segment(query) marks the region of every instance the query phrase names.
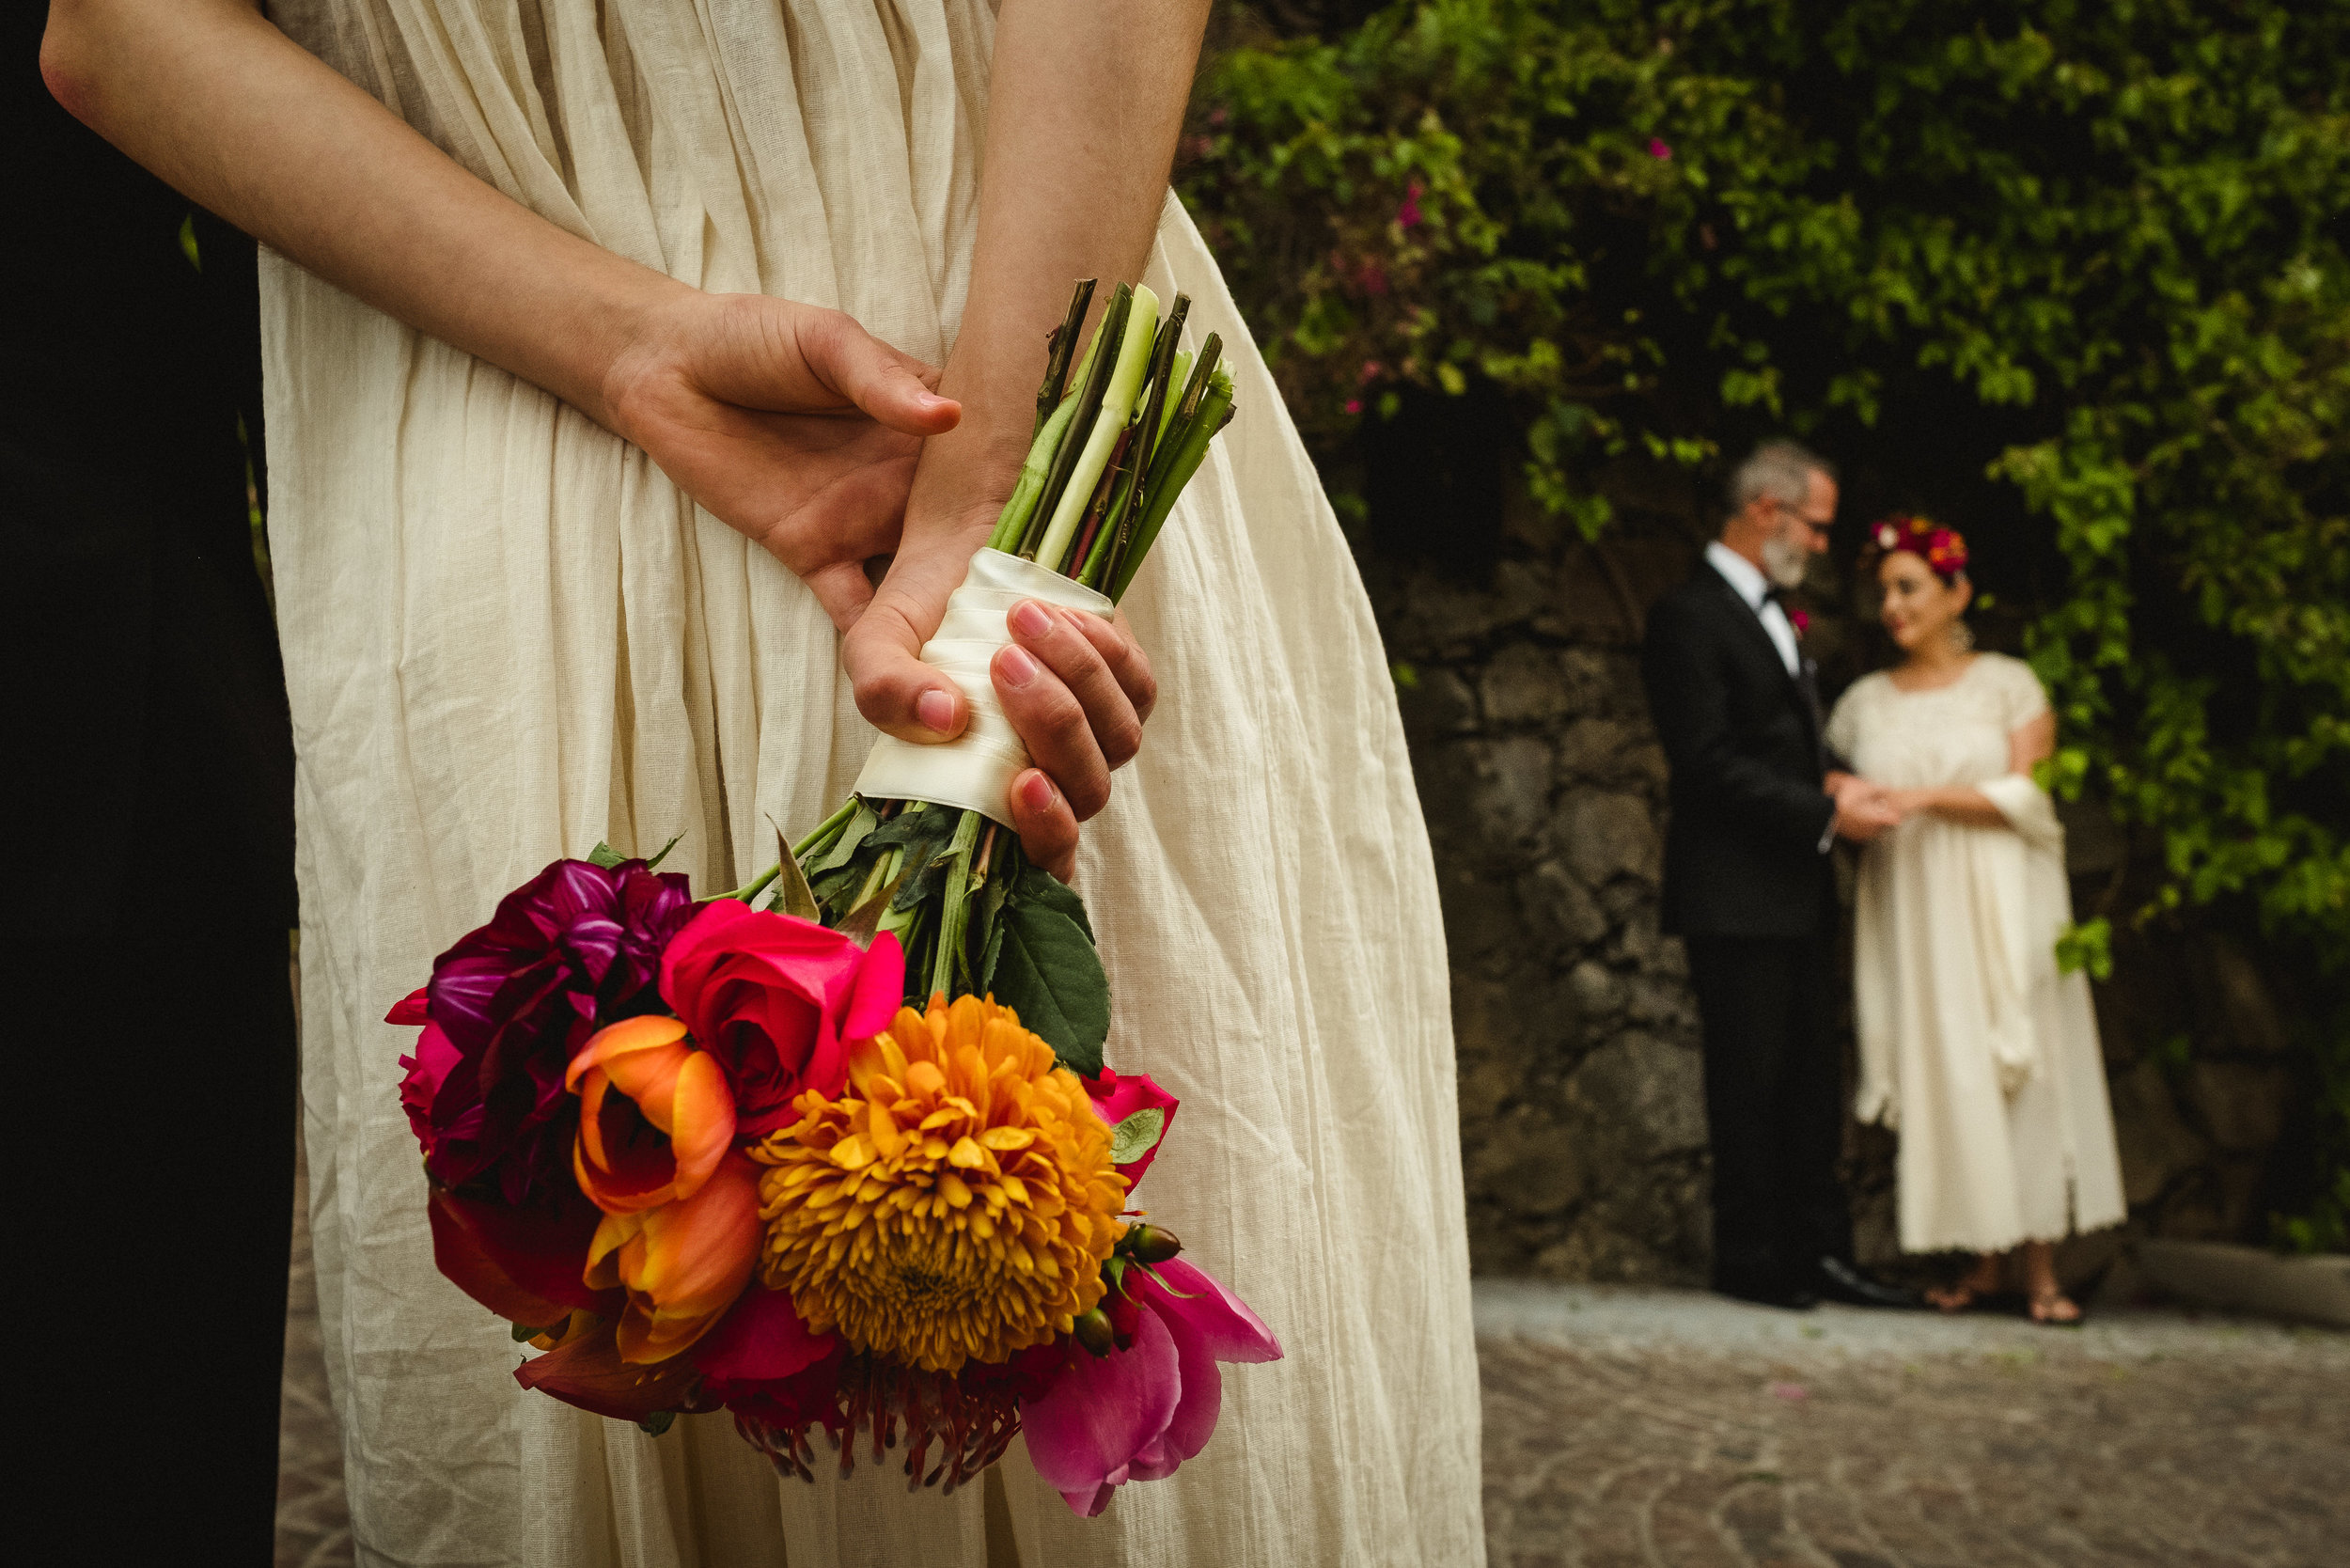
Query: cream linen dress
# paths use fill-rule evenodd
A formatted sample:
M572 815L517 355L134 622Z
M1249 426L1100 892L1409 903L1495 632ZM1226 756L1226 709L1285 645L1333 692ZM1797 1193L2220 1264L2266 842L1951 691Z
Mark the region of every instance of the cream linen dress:
M1856 1015L1861 1063L1856 1115L1899 1130L1897 1205L1904 1251L1995 1251L2121 1222L2125 1209L2099 1043L2085 975L2059 975L2053 947L2072 916L2061 830L2048 798L2029 777L2010 773L2012 733L2048 709L2036 675L2014 658L1984 652L1947 687L1905 694L1883 671L1862 678L1836 704L1826 737L1862 776L1893 788L1978 787L2008 819L2005 827L1979 827L1920 813L1863 848L1856 897Z
M1004 1560L1006 1520L1026 1567L1480 1563L1478 1413L1445 955L1430 855L1378 635L1331 510L1210 255L1170 197L1144 280L1194 296L1189 336L1222 333L1241 408L1181 504L1127 604L1164 693L1145 751L1087 834L1078 867L1116 992L1111 1061L1152 1073L1184 1105L1141 1200L1278 1332L1286 1360L1229 1370L1216 1437L1171 1481L1125 1487L1103 1519L1081 1521L1013 1453L986 1490L910 1496L893 1466L811 1485L780 1482L719 1416L684 1419L660 1439L519 1390L508 1330L433 1271L417 1153L396 1098L406 1032L381 1022L444 949L547 861L607 841L639 853L683 833L674 862L705 889L732 886L771 858L776 823L804 831L845 794L869 746L826 617L793 574L686 500L645 457L535 387L398 323L274 257L263 271L273 547L298 754L306 1118L321 1311L360 1561L370 1564L969 1566ZM994 15L979 0L277 0L274 19L489 182L567 229L707 290L763 292L847 309L884 339L937 363L952 345L968 282Z

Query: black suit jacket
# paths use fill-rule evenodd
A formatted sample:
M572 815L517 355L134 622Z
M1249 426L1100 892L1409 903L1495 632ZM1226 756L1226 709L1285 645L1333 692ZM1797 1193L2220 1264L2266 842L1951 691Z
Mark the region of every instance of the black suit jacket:
M1822 930L1833 917L1833 870L1819 846L1834 817L1834 804L1821 790L1826 758L1809 664L1803 681L1791 675L1757 614L1716 569L1701 557L1690 579L1657 602L1648 617L1641 666L1653 720L1671 767L1663 909L1664 930L1687 935L1805 936Z

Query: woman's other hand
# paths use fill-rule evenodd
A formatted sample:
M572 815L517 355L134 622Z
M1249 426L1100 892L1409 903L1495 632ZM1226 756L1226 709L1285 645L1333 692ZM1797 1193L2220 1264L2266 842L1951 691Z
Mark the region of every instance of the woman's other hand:
M1028 857L1066 882L1072 874L1079 823L1098 813L1109 801L1111 773L1136 756L1157 693L1149 661L1122 617L1110 619L1030 600L1011 608L1007 622L1012 644L996 653L991 671L997 700L1036 764L1013 781L1009 808ZM937 744L960 734L968 723L968 705L957 686L918 658L976 550L984 543L1001 502L998 498L935 510L916 504L888 573L844 642L844 657L862 713L880 729L914 744Z
M896 547L922 438L952 429L961 416L957 402L936 395L937 369L882 342L843 313L761 295L719 295L685 290L649 314L605 376L600 420L645 450L677 484L715 516L764 547L807 582L836 624L845 631L856 622L873 594L863 563Z

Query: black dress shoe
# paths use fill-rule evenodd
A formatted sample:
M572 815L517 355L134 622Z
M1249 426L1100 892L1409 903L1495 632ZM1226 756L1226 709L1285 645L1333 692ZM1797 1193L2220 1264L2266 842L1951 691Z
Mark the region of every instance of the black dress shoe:
M1817 1306L1821 1296L1807 1287L1774 1283L1718 1282L1714 1288L1716 1293L1736 1300L1790 1310L1808 1310Z
M1893 1309L1919 1309L1926 1305L1919 1293L1872 1279L1844 1260L1828 1255L1819 1261L1815 1287L1821 1296L1848 1305Z

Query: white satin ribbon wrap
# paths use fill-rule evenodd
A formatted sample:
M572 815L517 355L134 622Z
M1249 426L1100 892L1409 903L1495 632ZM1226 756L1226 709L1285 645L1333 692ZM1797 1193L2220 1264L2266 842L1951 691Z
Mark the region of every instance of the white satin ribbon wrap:
M1012 607L1029 598L1109 618L1115 607L1109 598L1036 563L987 547L975 554L963 583L951 595L938 631L921 651L921 658L958 685L970 706L969 725L953 742L917 745L884 734L877 741L854 789L868 799L916 800L974 810L1010 827L1009 789L1031 760L997 701L989 669L995 652L1011 641L1007 618Z

